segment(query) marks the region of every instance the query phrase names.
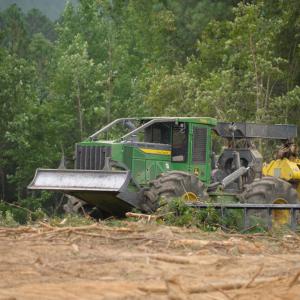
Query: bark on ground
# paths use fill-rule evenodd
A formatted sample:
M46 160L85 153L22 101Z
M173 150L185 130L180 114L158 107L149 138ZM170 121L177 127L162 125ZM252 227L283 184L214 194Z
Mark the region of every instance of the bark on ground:
M278 237L259 234L250 235L215 233L206 233L196 229L188 229L138 222L124 222L122 227L111 227L101 224L79 227L52 227L46 224L33 226L13 228L0 228L0 300L26 299L30 300L39 299L144 299L268 299L300 299L300 237L291 233Z

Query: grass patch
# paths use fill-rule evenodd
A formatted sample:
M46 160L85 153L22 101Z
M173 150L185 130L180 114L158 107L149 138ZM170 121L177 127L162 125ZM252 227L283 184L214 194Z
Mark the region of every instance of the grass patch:
M215 231L220 228L225 231L230 232L241 232L250 233L265 232L267 228L264 221L257 218L250 218L249 227L245 229L244 224L243 211L238 209L225 209L222 217L221 211L212 206L205 209L200 209L189 207L186 204L182 199L175 199L166 203L158 210L157 214L162 216L163 223L167 225L191 227L196 227L206 231Z
M77 227L91 225L95 223L95 220L89 217L86 217L82 215L76 214L68 214L62 217L56 216L50 218L49 223L51 226L58 227Z
M212 207L205 209L201 209L201 210L190 207L188 207L182 199L175 199L170 201L165 205L160 208L157 213L163 216L162 218L163 222L167 225L180 226L190 227L194 226L203 230L208 231L216 231L220 226L220 217L216 210Z
M0 212L0 226L5 227L16 227L20 225L18 222L16 222L11 212L10 211L6 211L4 212Z
M0 225L3 226L14 226L28 224L44 219L46 215L42 208L38 207L36 209L32 210L21 204L13 203L9 203L2 201L0 201Z

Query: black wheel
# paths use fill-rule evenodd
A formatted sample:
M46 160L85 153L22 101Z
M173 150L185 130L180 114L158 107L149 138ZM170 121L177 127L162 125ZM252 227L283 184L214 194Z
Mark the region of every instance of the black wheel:
M73 196L67 195L66 194L67 199L68 199L66 203L63 207L64 211L69 214L77 214L91 217L98 220L99 219L104 219L108 217L108 214L104 212L93 206L89 205L85 202Z
M66 195L67 199L66 205L65 203L63 207L63 208L66 213L70 214L74 214L83 213L84 207L85 202L77 198L72 196Z
M250 184L246 186L244 191L241 195L241 202L247 203L262 204L295 204L299 203L298 195L296 191L291 184L281 179L274 177L264 177L260 179L257 179ZM287 224L290 219L290 210L273 210L273 222L280 224ZM266 216L266 213L255 211L255 215L260 216Z
M144 210L148 212L152 212L156 210L159 206L159 199L162 198L166 201L168 201L174 198L182 197L185 200L190 201L194 201L198 199L203 199L208 197L204 184L198 179L196 175L187 173L182 171L171 171L169 172L160 174L157 179L154 180L149 183L149 187L144 193Z

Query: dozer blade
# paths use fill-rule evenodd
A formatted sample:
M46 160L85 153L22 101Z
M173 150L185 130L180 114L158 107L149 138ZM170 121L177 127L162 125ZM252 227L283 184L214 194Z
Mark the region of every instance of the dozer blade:
M67 169L63 170L57 169L37 169L33 180L28 187L28 189L37 190L41 190L60 191L66 194L74 196L111 214L117 216L121 216L125 214L125 212L130 211L133 207L140 208L140 195L139 191L135 192L128 191L128 185L131 179L130 171L115 171L93 170L73 170Z

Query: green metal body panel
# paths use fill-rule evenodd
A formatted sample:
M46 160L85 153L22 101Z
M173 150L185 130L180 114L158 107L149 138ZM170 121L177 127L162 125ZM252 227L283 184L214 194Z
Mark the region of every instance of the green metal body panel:
M112 144L112 160L117 161L123 162L124 160L124 149L123 145L119 144L115 143L117 144Z
M192 157L193 153L193 149L192 144L194 139L193 134L194 127L195 128L207 128L206 150L205 154L206 152L205 163L193 163L191 159L190 160L188 171L192 173L198 174L199 179L203 182L207 184L209 184L211 180L211 157L212 153L211 132L211 128L207 126L200 124L192 124L189 129L189 157Z
M209 196L213 203L219 203L226 204L230 203L239 202L239 200L237 196L237 194L231 193L224 193L223 191L219 190L216 191L212 193L209 193Z
M154 150L150 143L145 146L143 146L127 143L107 141L84 141L78 144L86 146L111 146L111 160L125 164L130 171L132 176L140 185L145 186L149 183L149 181L154 179L161 173L173 170L178 170L196 174L202 182L209 185L211 178L211 128L217 124L216 120L212 118L185 118L178 118L176 122L185 122L188 126L187 156L185 162L178 162L172 161L171 151L162 150L169 153L165 153L161 154L159 150L155 153L148 153L142 150L144 148L149 151ZM193 144L194 138L193 133L195 128L205 128L207 133L205 148L205 161L201 163L197 163L193 162Z
M149 154L145 153L138 147L131 146L126 144L123 148L124 157L123 155L124 160L123 161L127 167L131 170L131 174L138 183L142 185L146 185L151 180L155 179L161 173L166 171L171 170L170 165L170 155Z

